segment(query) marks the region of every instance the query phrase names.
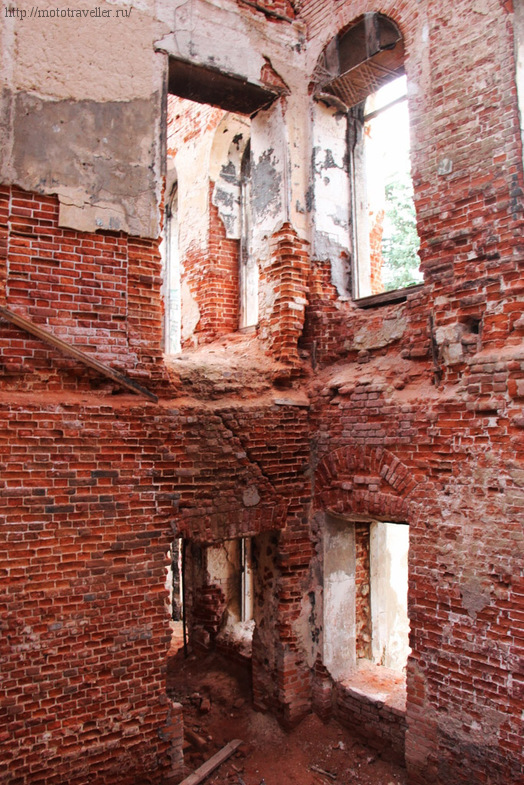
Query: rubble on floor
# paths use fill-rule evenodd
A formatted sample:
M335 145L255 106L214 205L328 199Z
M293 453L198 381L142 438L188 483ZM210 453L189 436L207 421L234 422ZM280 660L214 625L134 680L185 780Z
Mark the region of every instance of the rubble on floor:
M205 780L210 785L319 785L332 782L341 785L406 785L406 771L401 767L381 759L379 755L364 744L349 730L332 721L324 723L315 715L310 715L292 731L285 731L273 716L255 711L252 707L249 669L245 664L232 661L217 653L190 654L186 659L182 649L168 660L167 687L169 695L183 704L185 731L185 760L188 774L195 770L233 739L242 739L244 743L237 752Z

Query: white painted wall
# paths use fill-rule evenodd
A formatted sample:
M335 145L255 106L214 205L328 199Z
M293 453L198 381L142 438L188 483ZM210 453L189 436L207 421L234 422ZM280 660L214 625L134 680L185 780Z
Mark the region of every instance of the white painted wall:
M348 253L350 246L350 193L347 160L347 114L322 102L315 102L313 106L313 161L312 159L314 216L313 257L320 260L329 259L331 263L331 279L341 297L349 297L349 270Z
M356 668L355 628L355 542L354 525L327 513L324 540L324 557L323 660L324 664L335 681L340 681Z
M370 540L372 644L373 662L400 672L405 668L409 650L409 621L407 611L409 529L408 525L379 522L371 523Z

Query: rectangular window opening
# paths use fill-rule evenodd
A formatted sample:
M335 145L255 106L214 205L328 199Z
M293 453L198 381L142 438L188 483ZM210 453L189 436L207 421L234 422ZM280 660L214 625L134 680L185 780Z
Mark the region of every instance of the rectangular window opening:
M419 240L417 232L410 159L409 121L406 77L401 75L369 95L364 102L350 111L350 127L354 142L352 148L352 185L354 252L354 297L359 299L399 290L422 283L423 278L419 270Z
M405 704L405 671L409 654L408 579L409 527L405 524L376 521L372 522L353 522L328 514L324 547L324 663L335 680L347 687L356 688L371 697L381 694L387 703L402 709Z

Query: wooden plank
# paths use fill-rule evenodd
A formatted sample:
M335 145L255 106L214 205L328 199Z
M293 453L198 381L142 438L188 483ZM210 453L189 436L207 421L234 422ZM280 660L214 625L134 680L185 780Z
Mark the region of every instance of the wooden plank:
M230 742L190 775L182 781L179 785L198 785L235 752L242 743L242 740L237 739Z
M405 301L408 295L419 291L423 288L423 284L415 284L401 289L383 292L379 294L356 299L354 301L356 306L363 309L388 304L396 303Z
M184 737L194 746L198 749L201 750L205 749L208 746L206 740L197 733L192 730L188 727L184 727Z
M311 770L320 774L333 780L337 780L337 775L336 775L331 772L325 770L320 767L313 764L310 765L310 770Z
M0 307L0 315L10 322L65 354L79 361L102 374L118 384L156 403L159 399L156 395L134 381L82 351L73 345L67 343L40 326L4 307Z

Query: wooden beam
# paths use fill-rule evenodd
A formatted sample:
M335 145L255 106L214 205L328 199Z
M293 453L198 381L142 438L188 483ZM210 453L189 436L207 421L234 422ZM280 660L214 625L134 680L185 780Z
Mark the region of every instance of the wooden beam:
M311 770L320 774L333 780L337 780L337 775L336 775L331 772L325 770L313 764L310 765L310 770Z
M235 752L242 743L242 740L237 739L230 742L205 763L194 772L183 780L179 785L198 785Z
M382 305L402 302L406 301L408 295L418 292L423 288L423 284L415 284L399 289L390 291L386 291L379 294L368 296L361 298L355 299L354 302L357 307L365 309Z
M4 307L0 307L0 315L8 321L57 349L66 355L70 356L102 374L118 384L154 402L158 402L158 397L153 393L109 366L97 360L74 346L67 343L40 326Z

